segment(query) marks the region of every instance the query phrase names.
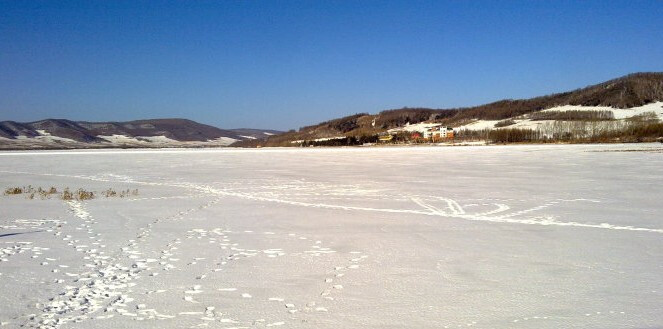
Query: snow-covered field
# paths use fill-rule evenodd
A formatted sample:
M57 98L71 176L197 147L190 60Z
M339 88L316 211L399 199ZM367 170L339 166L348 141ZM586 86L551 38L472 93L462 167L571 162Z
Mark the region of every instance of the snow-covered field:
M87 190L139 189L137 196L76 201L28 199L23 195L0 196L0 325L7 327L86 328L228 328L232 327L337 328L662 328L663 316L663 145L564 145L318 149L62 151L0 153L0 187L27 186L83 188Z

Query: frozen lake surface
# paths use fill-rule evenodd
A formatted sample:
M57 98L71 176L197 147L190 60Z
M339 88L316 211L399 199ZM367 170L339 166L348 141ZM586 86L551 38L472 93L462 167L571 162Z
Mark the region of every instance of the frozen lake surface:
M251 328L256 327L321 328L662 328L663 320L663 147L659 144L632 145L571 145L315 149L63 151L0 153L0 188L19 186L84 188L91 191L139 189L137 196L76 201L29 199L24 195L0 196L0 324L5 327L86 328Z

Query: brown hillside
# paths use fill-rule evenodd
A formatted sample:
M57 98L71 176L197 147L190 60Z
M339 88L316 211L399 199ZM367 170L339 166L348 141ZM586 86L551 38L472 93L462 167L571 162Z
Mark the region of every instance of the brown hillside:
M479 106L464 108L448 109L406 108L383 111L374 115L362 113L328 121L315 125L300 128L298 131L291 131L277 136L273 136L264 141L245 141L236 143L235 146L253 147L260 146L292 146L291 141L343 136L359 136L379 133L391 128L404 125L408 122L412 124L427 121L445 123L451 125L458 125L468 121L480 119L491 120L501 120L561 105L608 106L618 108L626 108L639 106L656 101L663 101L663 72L637 73L572 91L527 99L513 100L503 100Z

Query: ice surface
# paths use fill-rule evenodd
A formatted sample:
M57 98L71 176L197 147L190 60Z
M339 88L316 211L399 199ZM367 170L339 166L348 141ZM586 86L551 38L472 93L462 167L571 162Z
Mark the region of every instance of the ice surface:
M85 188L92 191L138 189L140 194L126 198L99 198L87 201L31 200L22 195L0 196L0 325L5 327L84 328L187 328L192 327L371 328L652 328L663 327L663 188L663 147L659 144L630 145L578 145L217 150L116 150L13 152L0 153L0 187L26 186Z

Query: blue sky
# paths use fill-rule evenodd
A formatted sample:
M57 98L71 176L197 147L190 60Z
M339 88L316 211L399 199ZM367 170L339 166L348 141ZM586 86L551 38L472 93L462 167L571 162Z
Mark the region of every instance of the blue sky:
M247 127L289 129L359 112L373 113L386 109L415 106L441 108L477 105L505 98L524 98L569 90L639 71L663 71L663 1L361 1L186 1L176 2L146 1L0 1L0 120L30 121L46 118L63 118L94 121L117 121L146 118L183 117L224 128Z

